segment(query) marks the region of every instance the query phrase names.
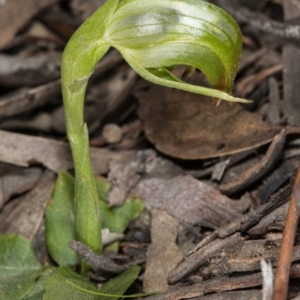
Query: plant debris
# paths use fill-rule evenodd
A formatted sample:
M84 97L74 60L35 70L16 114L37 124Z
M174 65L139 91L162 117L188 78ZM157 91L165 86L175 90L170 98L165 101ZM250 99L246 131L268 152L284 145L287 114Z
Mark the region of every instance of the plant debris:
M17 243L18 261L3 259L10 267L22 262L17 284L10 282L9 293L20 292L27 282L34 286L29 297L35 297L49 277L55 287L65 284L71 290L68 279L80 287L88 286L97 291L91 282L103 285L105 291L112 291L108 283L130 266L133 273L128 277L131 282L138 277L128 293L161 292L145 299L156 300L203 299L212 300L235 299L272 299L271 294L288 288L287 299L299 299L300 257L299 227L296 220L300 212L300 185L294 179L300 156L299 51L300 27L299 21L300 7L297 1L212 0L230 13L239 22L243 40L243 51L232 95L252 99L253 103L245 105L222 103L216 107L208 98L147 83L132 70L114 48L98 64L88 84L84 115L90 134L91 157L103 211L110 212L104 218L102 234L105 250L102 256L96 255L82 243L72 242L71 249L65 245L78 262L76 253L94 267L88 275L90 281L80 281L76 274L67 267L55 265L45 241L46 223L43 218L47 204L53 198L52 189L59 172L68 170L71 179L74 173L70 149L67 141L64 110L62 105L60 71L62 52L67 42L76 29L105 0L13 0L0 3L0 231L10 243ZM208 86L207 80L196 70L186 79L187 83ZM272 280L280 266L285 266L284 285ZM180 65L171 71L180 78L187 69ZM62 217L57 231L60 237L66 221ZM145 206L139 217L129 222L129 215L135 216ZM31 263L22 265L28 254L32 259ZM293 215L286 220L291 202ZM7 270L0 269L0 276L6 276ZM3 280L0 280L0 296L3 291ZM1 252L6 253L6 244L2 244ZM61 198L67 199L62 189ZM281 240L290 237L288 243ZM29 241L15 233L25 236Z

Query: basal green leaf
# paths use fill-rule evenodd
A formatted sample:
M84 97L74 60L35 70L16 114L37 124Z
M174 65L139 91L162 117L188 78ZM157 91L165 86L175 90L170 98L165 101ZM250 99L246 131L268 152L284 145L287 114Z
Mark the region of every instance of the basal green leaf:
M112 294L123 295L136 279L140 271L141 267L137 266L131 266L121 274L105 283L102 287L101 286L100 292L106 294ZM106 300L109 298L105 297L101 297L100 300Z
M11 235L4 235L0 236L0 296L2 293L4 299L10 299L16 300L24 298L31 290L33 288L35 281L39 276L42 271L42 267L35 255L30 241L23 237L18 235L13 234Z
M77 286L74 283L68 282L73 286L79 290L88 294L101 296L96 299L100 300L119 299L136 298L148 296L155 293L144 293L129 295L123 295L126 291L136 279L138 275L141 268L138 266L132 266L118 276L110 280L104 284L101 288L99 292L97 292L90 290Z
M96 176L98 177L95 177L96 186L99 199L106 201L108 194L109 191L111 187L111 185L109 181L103 177L102 177Z
M106 199L110 188L110 184L104 179L96 176L96 184L98 193L100 200L100 208L102 223L102 228L108 228L112 232L119 233L123 233L126 229L128 225L131 220L137 218L142 211L144 207L143 202L139 198L127 197L122 205L117 207L109 207Z
M99 296L93 295L82 291L77 287L91 291L98 292L97 288L85 278L75 273L70 269L66 267L59 267L48 276L45 287L44 300L65 300L69 299L76 300L99 300Z
M75 252L67 246L69 242L75 239L74 201L74 186L75 182L73 177L69 174L62 171L58 176L51 198L47 206L45 217L46 229L46 238L47 248L52 258L61 266L74 266L77 262L77 257Z
M0 299L3 300L14 300L10 295L0 288Z
M109 228L111 232L119 233L123 233L126 229L128 225L131 220L137 218L142 211L144 207L143 202L139 198L127 197L122 205L118 207L109 207L107 203L102 200L100 206L101 211L102 223L103 228Z
M38 278L37 278L33 287L29 294L23 299L26 300L43 300L43 296L44 292L45 284L48 277L55 269L54 267L44 267L43 271Z

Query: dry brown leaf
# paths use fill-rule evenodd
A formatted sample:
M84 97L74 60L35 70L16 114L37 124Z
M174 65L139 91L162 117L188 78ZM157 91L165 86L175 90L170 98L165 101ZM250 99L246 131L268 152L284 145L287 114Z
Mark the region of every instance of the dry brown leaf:
M40 137L36 137L8 132L0 130L0 138L1 142L0 147L0 161L25 167L29 166L32 163L41 163L49 169L55 172L71 169L73 166L70 148L68 143ZM112 160L117 160L130 159L130 157L136 155L136 151L127 151L113 152L106 149L92 148L90 152L93 169L96 174L103 174L107 172L108 168L108 163Z
M10 213L1 220L1 233L6 234L11 233L15 233L20 234L32 240L37 232L41 224L43 218L44 212L46 205L50 199L55 179L55 175L50 171L46 170L41 178L35 188L30 191L30 192L23 196L21 201L15 207Z
M9 55L0 53L0 81L2 86L12 87L25 86L35 86L43 84L58 79L60 75L61 53L53 51L49 53L35 53L31 56L25 57L23 53L16 55Z
M179 224L178 220L169 215L167 212L159 210L152 210L151 215L151 240L152 242L148 249L147 255L146 268L143 283L143 289L145 292L164 291L168 290L167 278L169 271L171 271L183 257L183 255L178 248L176 244L177 230Z
M0 40L0 49L4 48L12 39L17 32L36 14L48 5L58 2L58 0L9 0L0 6L0 33L1 31Z
M135 92L140 102L139 116L144 123L145 133L147 137L155 146L160 151L174 157L184 159L202 159L233 154L258 147L271 141L275 135L281 131L281 127L277 126L269 126L263 123L260 116L245 110L239 104L229 105L224 101L217 107L212 104L209 98L181 91L158 86L150 85L150 88L145 91L140 90Z
M156 209L164 210L182 222L194 225L201 225L213 228L219 227L228 223L242 214L242 211L237 202L231 200L212 187L189 176L180 176L170 179L153 178L141 180L136 187L131 192L142 199L149 210Z
M32 188L36 184L40 177L42 173L41 169L36 167L28 168L22 168L15 166L7 164L0 163L0 210L4 204L9 200L11 196L23 193Z

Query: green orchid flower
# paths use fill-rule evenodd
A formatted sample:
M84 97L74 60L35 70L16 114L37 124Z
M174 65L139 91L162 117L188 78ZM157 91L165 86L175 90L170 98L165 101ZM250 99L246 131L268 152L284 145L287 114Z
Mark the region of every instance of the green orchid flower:
M112 46L116 48L135 71L142 77L154 83L233 102L249 102L248 100L232 97L231 92L241 53L241 33L234 19L221 9L207 2L199 0L109 0L92 15L74 34L67 45L63 55L62 68L62 88L65 111L67 132L70 143L74 161L76 179L75 190L75 218L77 239L87 244L94 252L100 253L102 248L99 206L94 180L90 163L88 131L83 119L84 97L88 80L98 62ZM187 83L173 74L171 70L175 65L186 65L185 78L196 68L202 71L209 81L211 88L198 86Z

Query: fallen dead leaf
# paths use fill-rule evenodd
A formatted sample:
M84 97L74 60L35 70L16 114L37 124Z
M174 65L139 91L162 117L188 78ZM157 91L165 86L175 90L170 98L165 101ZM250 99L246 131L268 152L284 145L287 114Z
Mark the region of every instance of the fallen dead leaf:
M277 126L269 126L264 123L259 115L246 111L238 104L229 105L224 101L217 107L212 104L210 98L173 89L170 89L159 86L150 85L150 89L136 91L135 94L138 98L140 103L139 115L144 123L145 133L147 137L155 146L160 151L174 157L184 159L203 159L228 155L256 148L271 141L275 135L281 131L281 127Z
M188 223L194 225L201 225L213 228L219 227L228 223L242 214L242 210L239 206L237 202L231 200L212 187L189 176L179 176L171 179L153 178L141 180L131 192L142 199L149 210L156 209L164 210L176 218L181 222Z
M1 5L0 14L0 29L1 33L0 38L0 49L4 48L12 39L17 32L36 14L48 5L58 2L58 0L11 0L5 2L4 5Z
M26 167L32 164L38 163L42 164L52 171L57 172L71 169L73 165L70 148L68 143L46 138L30 136L26 135L13 133L0 130L0 138L1 142L0 147L0 161L20 166ZM95 148L91 148L90 151L93 169L96 174L105 174L108 170L108 163L112 160L128 160L131 156L135 157L136 153L135 151L127 151L113 152L106 149Z
M133 188L137 184L140 179L145 167L145 161L149 155L152 155L152 151L139 151L135 159L126 162L122 161L110 161L109 166L108 181L112 183L108 196L108 201L110 206L120 206L124 201L127 195L129 190Z
M23 53L18 55L14 55L0 54L0 77L1 85L9 87L30 86L35 86L47 83L54 80L58 79L60 75L61 53L54 51L50 53L42 53L36 54L35 52L32 56L24 57Z
M21 201L15 207L5 218L1 220L1 234L15 233L20 234L32 240L37 232L41 224L43 218L44 212L46 205L51 197L51 195L55 179L55 175L53 172L46 170L39 181L35 188L30 191L30 192L23 196Z
M11 196L20 194L25 192L30 189L36 184L40 177L42 173L41 169L36 167L28 168L22 168L15 166L7 164L0 163L0 210L4 204L11 198Z
M178 248L176 244L177 230L179 224L178 220L168 214L167 212L159 210L152 210L151 215L151 244L148 249L147 255L146 266L143 283L143 288L144 292L167 291L169 286L167 280L168 273L172 270L183 257L183 255Z
M233 181L219 186L220 191L228 195L235 193L240 192L244 190L253 183L256 182L273 169L276 164L279 160L282 154L286 137L286 133L284 129L283 129L280 134L276 135L267 152L263 158L259 162L259 163L250 168Z

